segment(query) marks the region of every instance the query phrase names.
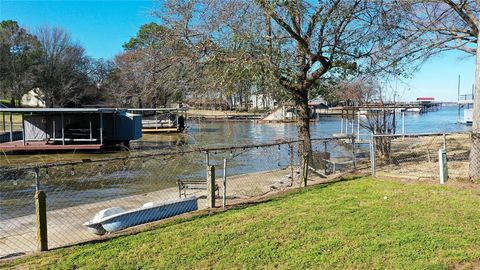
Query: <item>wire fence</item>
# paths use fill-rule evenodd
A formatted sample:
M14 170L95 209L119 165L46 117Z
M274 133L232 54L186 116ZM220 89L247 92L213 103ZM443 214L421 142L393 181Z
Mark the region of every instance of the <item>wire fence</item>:
M118 231L131 226L156 220L198 209L233 205L249 199L305 185L302 179L303 141L283 141L274 143L228 147L200 148L188 146L166 151L159 150L141 154L92 160L88 159L0 169L0 259L44 249L56 248L97 239L103 234ZM439 134L370 135L370 140L361 140L352 136L312 139L312 155L308 163L309 181L324 181L353 170L371 170L373 175L386 175L417 179L439 179L439 149L446 149L449 179L462 179L468 176L470 137L468 133ZM42 221L41 209L45 210L47 220ZM42 208L42 193L47 197L44 201L46 205ZM46 230L41 229L41 224L45 224ZM45 231L45 235L38 234Z
M370 145L370 151L376 153L371 158L371 164L372 174L376 175L384 173L394 176L400 176L404 178L438 180L439 178L439 150L444 148L447 156L448 179L468 179L469 155L471 142L469 133L432 133L434 134L372 135L373 141Z
M198 148L192 147L166 152L154 151L141 155L94 160L86 159L77 161L0 169L0 259L28 253L38 250L55 248L97 239L98 235L120 230L126 227L160 219L197 209L232 205L259 196L301 186L302 141L283 141L265 144L210 148ZM312 140L313 155L310 161L310 181L320 180L336 173L352 169L360 163L368 164L368 157L357 156L360 148L351 137L336 138L321 138ZM42 223L46 225L46 235L39 235ZM46 213L45 221L39 221L43 207ZM46 195L44 208L39 193Z

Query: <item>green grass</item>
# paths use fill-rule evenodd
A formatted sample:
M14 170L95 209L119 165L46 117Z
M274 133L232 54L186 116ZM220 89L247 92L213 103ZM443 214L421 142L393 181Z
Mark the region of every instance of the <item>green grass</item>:
M446 269L454 265L478 264L480 257L480 198L477 191L451 187L443 187L424 184L405 184L396 182L364 178L328 185L322 185L296 191L270 201L209 216L205 215L190 219L172 221L158 229L133 235L119 237L106 242L68 248L4 263L4 267L55 269L175 269L209 268L230 269L234 268L249 269L255 268L306 269Z

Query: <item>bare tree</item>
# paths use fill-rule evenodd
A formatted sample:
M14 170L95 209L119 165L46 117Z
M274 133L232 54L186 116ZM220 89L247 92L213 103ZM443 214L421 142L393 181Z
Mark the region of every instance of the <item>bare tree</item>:
M469 55L476 56L474 104L472 132L471 138L470 165L469 176L473 179L480 179L480 86L480 53L478 40L479 36L480 18L480 1L476 0L423 0L419 1L400 1L395 4L395 8L404 18L401 24L391 26L402 30L407 34L419 36L419 49L424 50L428 56L448 50L459 50Z
M48 107L58 106L62 107L69 106L79 106L85 89L89 82L87 77L88 61L81 46L73 42L69 34L60 28L54 27L43 27L38 30L37 36L41 46L43 53L40 64L40 70L37 77L37 84L45 94L46 98L46 103Z
M173 35L171 30L155 23L151 23L142 25L136 36L132 38L124 44L125 52L116 56L114 63L118 77L122 81L124 92L136 99L136 106L147 106L151 107L166 106L171 103L179 100L188 90L188 86L196 67L194 57L190 57L192 51L182 43L184 42Z
M342 74L347 70L362 72L387 68L395 69L403 59L399 54L395 57L390 57L410 43L399 41L407 39L390 32L394 28L386 28L385 21L388 17L383 1L373 1L355 0L349 1L333 0L311 1L278 1L258 0L253 2L237 0L221 1L190 1L165 1L165 6L156 14L192 47L197 49L199 59L205 63L223 64L228 76L218 76L220 82L237 81L244 74L259 74L276 89L281 89L295 102L299 113L298 124L299 136L304 142L303 147L305 151L304 164L308 161L311 150L308 104L309 93L324 79ZM302 176L306 182L307 174Z

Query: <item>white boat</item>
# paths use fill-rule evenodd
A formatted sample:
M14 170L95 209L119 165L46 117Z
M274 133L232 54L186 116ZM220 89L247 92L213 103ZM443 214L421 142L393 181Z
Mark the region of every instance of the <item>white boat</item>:
M148 202L139 208L127 211L121 208L116 207L105 209L97 213L93 219L83 224L90 232L98 235L102 235L108 232L114 232L133 226L155 221L192 211L198 210L198 203L196 197L190 197L188 198L159 203Z
M422 111L422 109L420 108L408 108L404 111L406 112L419 113L423 112Z

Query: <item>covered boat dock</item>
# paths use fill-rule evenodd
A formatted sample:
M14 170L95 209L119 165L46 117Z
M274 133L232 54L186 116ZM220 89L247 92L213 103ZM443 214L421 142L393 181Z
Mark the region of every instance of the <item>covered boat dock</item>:
M0 112L3 120L2 126L4 131L0 135L0 150L76 150L91 150L100 149L107 145L124 144L128 145L129 141L137 139L141 137L141 116L128 113L126 109L106 108L0 108ZM13 115L22 117L19 121L22 128L14 129ZM5 120L8 114L9 123ZM8 131L5 130L8 125ZM22 136L18 136L20 132Z

